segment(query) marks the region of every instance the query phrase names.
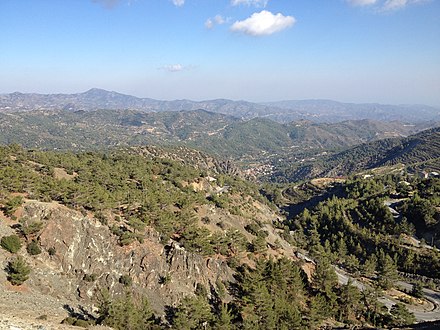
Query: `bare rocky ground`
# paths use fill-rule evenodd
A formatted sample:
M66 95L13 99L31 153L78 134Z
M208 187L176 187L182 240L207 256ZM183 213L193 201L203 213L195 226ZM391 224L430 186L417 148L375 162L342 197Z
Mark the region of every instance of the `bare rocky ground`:
M43 296L37 293L27 292L22 292L14 290L9 290L4 284L0 293L0 308L1 312L0 319L0 329L22 330L64 329L72 329L77 328L60 324L62 320L68 316L68 312L63 309L63 302L55 300L48 296ZM48 320L38 319L45 318L44 314Z
M63 307L67 305L71 306L72 302L60 300L47 295L43 295L30 290L25 286L17 287L13 287L6 283L1 283L0 290L0 330L56 330L79 329L78 327L61 324L62 320L69 316L69 312ZM89 329L99 329L103 330L111 328L96 326Z
M78 302L61 298L57 298L50 295L40 293L26 284L19 286L13 286L7 281L4 269L7 262L11 257L9 253L0 248L0 330L50 330L81 329L77 327L61 324L62 320L69 316L69 312L65 306L69 306L78 309ZM12 234L16 232L10 227L14 222L0 214L0 237ZM104 327L93 327L97 329L105 330L110 328Z

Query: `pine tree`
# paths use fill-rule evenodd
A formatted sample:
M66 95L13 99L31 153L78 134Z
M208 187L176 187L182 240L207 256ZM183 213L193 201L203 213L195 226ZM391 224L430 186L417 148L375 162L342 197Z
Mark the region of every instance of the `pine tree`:
M13 260L9 262L6 268L6 273L7 271L8 275L7 279L14 285L20 285L25 282L28 278L31 271L31 268L29 267L21 256L19 256Z
M373 276L376 270L377 266L377 258L375 254L373 254L366 260L363 266L363 273L368 277Z
M322 259L318 261L316 267L315 272L313 275L312 283L314 288L319 292L324 293L329 299L331 295L332 297L332 292L333 288L337 285L337 276L334 269L330 263L326 258L322 258Z
M424 294L422 285L418 282L416 282L413 286L411 291L410 294L415 297L418 298L423 298Z
M357 319L360 311L360 300L361 296L358 289L352 285L352 281L353 280L349 279L348 283L341 288L340 299L340 313L339 317L341 321L346 321L352 319Z
M308 324L308 328L313 329L317 329L325 318L326 318L329 313L328 310L328 305L326 299L323 295L319 294L318 295L312 298L311 298L309 306Z
M397 266L396 268L395 262L389 255L385 253L381 250L379 255L378 270L378 282L381 288L385 290L390 289L394 284L398 277L397 270Z
M213 317L210 306L204 298L196 296L197 297L185 297L182 301L178 308L172 321L173 327L180 330L191 330L208 329L213 321Z
M236 328L233 324L233 318L231 312L225 303L222 303L219 313L215 321L214 328L216 330L232 330Z
M397 303L391 307L390 313L392 316L392 322L394 326L398 326L409 325L413 324L416 320L414 316L415 315L410 312L409 312L405 305L402 303Z

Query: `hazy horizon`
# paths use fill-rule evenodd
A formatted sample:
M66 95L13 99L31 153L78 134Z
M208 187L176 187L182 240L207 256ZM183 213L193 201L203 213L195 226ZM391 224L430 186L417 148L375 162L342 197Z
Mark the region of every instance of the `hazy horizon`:
M17 93L25 94L48 95L74 95L86 93L92 90L100 90L111 93L116 93L141 99L149 99L168 102L177 101L205 102L220 100L225 100L237 102L246 102L258 104L266 104L288 102L307 102L311 101L322 102L332 102L344 104L354 104L358 105L367 104L375 104L395 106L415 106L419 105L423 106L427 106L440 109L440 105L427 104L419 103L396 103L364 102L351 102L342 100L330 99L317 98L303 99L282 99L278 100L256 101L256 102L243 99L231 99L220 97L209 99L191 99L187 98L175 99L157 99L146 96L142 96L130 94L122 93L118 91L112 90L108 90L101 88L97 87L93 87L86 90L69 93L49 93L27 92L18 91L10 92L6 93L0 92L0 95L5 95Z
M166 100L190 99L196 101L218 99L244 100L251 102L322 99L348 103L421 104L440 107L440 2L436 0L336 0L298 1L248 0L116 0L49 1L1 0L0 8L3 45L0 54L0 94L16 92L50 94L61 93L72 94L98 88L139 97Z

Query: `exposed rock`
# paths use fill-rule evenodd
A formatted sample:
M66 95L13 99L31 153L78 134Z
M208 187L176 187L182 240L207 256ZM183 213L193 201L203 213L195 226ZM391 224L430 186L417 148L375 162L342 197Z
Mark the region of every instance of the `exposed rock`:
M107 227L96 220L59 204L29 201L24 205L23 216L33 221L43 221L44 227L38 237L44 253L36 257L35 261L40 263L38 272L32 274L29 285L36 287L40 292L65 298L91 302L98 288L108 288L113 295L123 294L124 286L119 280L122 275L130 275L134 292L146 294L153 308L160 313L165 305L174 305L184 296L193 294L198 282L208 288L213 287L218 277L225 281L233 280L232 271L223 260L214 257L208 258L188 252L176 243L171 243L165 246L160 243L158 234L152 229L148 230L143 244L136 242L124 247L119 246L116 238ZM84 281L85 275L94 275L94 281ZM47 251L54 248L55 254L50 257ZM76 293L76 297L72 297L72 293Z

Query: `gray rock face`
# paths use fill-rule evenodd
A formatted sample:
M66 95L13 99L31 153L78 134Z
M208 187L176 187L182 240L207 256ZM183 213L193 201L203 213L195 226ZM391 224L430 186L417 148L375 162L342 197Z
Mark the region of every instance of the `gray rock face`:
M53 295L72 299L72 292L76 293L76 299L91 303L98 288L108 288L113 295L123 294L125 287L120 281L121 276L128 275L132 280L132 288L135 293L146 294L153 308L160 313L166 305L174 305L183 297L193 293L199 282L208 289L214 286L218 278L224 281L233 281L232 271L222 259L203 257L189 252L174 242L164 246L160 243L158 234L150 228L142 244L137 242L123 247L119 246L116 238L107 227L94 219L55 203L46 203L28 200L23 209L23 216L28 222L42 221L44 226L38 237L42 248L45 252L37 257L39 271L33 274L30 283L38 288L38 290ZM51 256L46 252L51 248L56 252Z

